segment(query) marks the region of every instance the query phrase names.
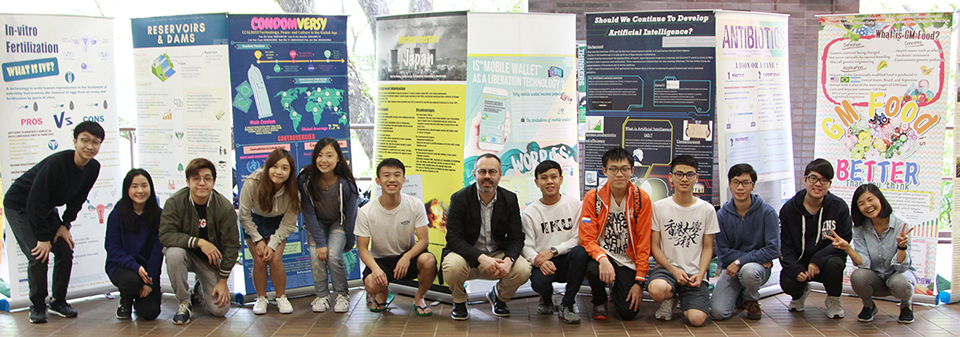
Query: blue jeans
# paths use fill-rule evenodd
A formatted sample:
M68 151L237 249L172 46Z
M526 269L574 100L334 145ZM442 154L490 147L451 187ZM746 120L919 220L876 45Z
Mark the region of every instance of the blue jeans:
M316 254L316 245L311 241L310 249L311 265L315 291L318 298L328 296L329 292L328 287L328 282L332 283L334 294L348 296L347 276L345 265L343 258L344 247L346 243L346 234L343 226L337 221L331 221L329 222L320 220L321 230L327 230L327 261L323 261L319 260Z
M751 262L743 265L738 271L735 278L731 277L726 273L726 269L720 269L721 275L715 286L711 301L711 318L714 320L722 320L730 317L739 301L759 301L759 289L768 281L771 274L771 268L765 268L760 264Z

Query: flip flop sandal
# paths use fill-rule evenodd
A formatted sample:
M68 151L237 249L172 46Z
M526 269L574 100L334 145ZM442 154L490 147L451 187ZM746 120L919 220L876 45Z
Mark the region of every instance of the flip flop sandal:
M413 304L413 307L417 315L422 317L431 316L432 314L432 310L428 304L422 307L415 304ZM429 312L426 310L430 310Z
M375 306L368 309L372 312L382 312L387 310L388 306L392 303L395 298L395 293L389 292L386 301L383 303L378 302L375 297L371 298L371 301Z

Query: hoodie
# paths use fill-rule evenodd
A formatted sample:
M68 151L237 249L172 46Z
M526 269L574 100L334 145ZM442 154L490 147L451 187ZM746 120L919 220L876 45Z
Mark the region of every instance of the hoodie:
M301 172L298 178L301 197L301 208L303 216L303 227L307 229L311 236L317 248L327 247L327 236L329 233L329 227L322 226L318 216L320 201L314 200L310 192L309 183L309 175ZM340 187L339 198L338 202L341 206L340 212L340 222L343 226L346 233L346 242L344 248L345 252L349 251L356 245L356 237L354 233L355 222L358 210L358 202L359 192L351 189L357 188L342 177L339 181Z
M624 201L627 222L630 235L629 239L630 245L627 252L636 264L636 270L635 281L646 281L646 277L649 270L649 260L651 248L652 206L651 200L648 194L630 182ZM610 209L610 204L612 199L610 183L608 182L598 189L589 190L584 197L579 228L579 238L581 246L583 246L590 257L597 261L607 255L598 242L598 238L604 231Z
M744 217L738 213L733 199L724 204L718 213L720 232L715 236L718 255L721 268L725 268L739 258L742 265L751 262L762 264L778 258L780 251L779 219L775 210L758 195L752 193L750 207Z
M831 228L842 238L849 242L852 237L851 219L849 213L849 206L843 200L829 192L825 195L821 208L817 214L810 214L803 205L803 201L808 191L802 190L782 206L779 215L781 226L781 256L780 260L785 276L795 279L798 274L807 270L810 262L821 268L830 257L835 256L846 259L846 253L834 247L831 241L822 237L829 234Z

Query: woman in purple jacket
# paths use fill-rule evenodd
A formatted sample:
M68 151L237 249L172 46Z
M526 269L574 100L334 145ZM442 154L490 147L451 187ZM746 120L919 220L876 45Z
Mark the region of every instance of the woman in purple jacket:
M156 197L153 180L146 170L134 168L128 172L123 181L123 195L115 208L109 216L106 229L105 246L107 253L105 269L111 281L120 290L120 302L116 313L118 319L130 319L134 307L138 316L145 320L153 320L159 315L161 298L160 283L161 264L163 259L162 246L158 237L158 229L161 211Z

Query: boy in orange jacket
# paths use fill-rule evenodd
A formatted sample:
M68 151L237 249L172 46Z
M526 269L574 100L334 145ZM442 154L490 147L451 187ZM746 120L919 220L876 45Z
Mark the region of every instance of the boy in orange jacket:
M586 275L593 292L593 318L600 320L607 319L605 284L613 284L611 300L620 318L625 321L634 319L637 315L642 298L649 266L652 204L648 194L630 182L634 166L633 156L620 146L609 150L602 156L602 171L608 180L602 187L588 191L584 198L579 229L579 237L580 243L592 259L588 262Z

